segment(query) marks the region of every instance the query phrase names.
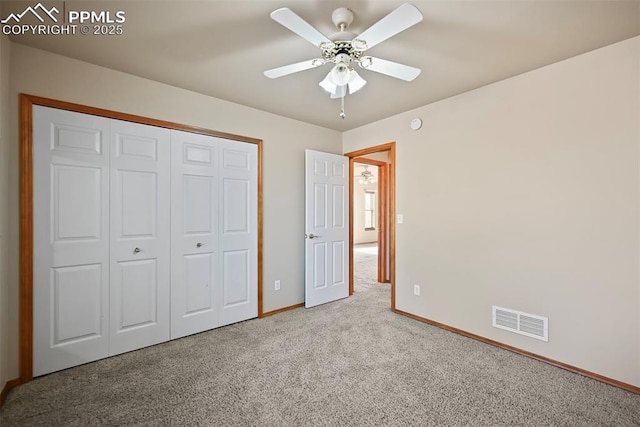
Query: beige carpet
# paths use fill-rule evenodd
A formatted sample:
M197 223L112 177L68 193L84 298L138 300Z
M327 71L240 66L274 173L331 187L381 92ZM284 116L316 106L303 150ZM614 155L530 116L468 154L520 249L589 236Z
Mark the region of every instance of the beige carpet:
M42 377L13 390L0 414L0 426L174 425L179 426L411 426L500 425L545 426L640 426L640 396L389 312L390 286L373 283L375 259L358 256L356 270L358 281L354 297L310 309L298 309L264 319L248 321Z

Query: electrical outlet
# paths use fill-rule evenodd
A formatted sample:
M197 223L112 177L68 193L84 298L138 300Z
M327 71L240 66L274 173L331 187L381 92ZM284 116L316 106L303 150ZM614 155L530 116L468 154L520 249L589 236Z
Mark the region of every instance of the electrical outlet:
M420 285L414 284L414 289L413 291L415 296L420 296Z
M280 280L276 280L274 283L275 287L275 291L279 291L281 287L281 284Z
M397 217L397 223L399 224L403 224L403 214L398 214Z

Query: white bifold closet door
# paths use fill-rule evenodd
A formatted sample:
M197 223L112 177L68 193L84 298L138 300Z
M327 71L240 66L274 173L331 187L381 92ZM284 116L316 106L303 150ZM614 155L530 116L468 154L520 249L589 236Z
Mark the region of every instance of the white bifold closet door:
M118 354L169 340L170 314L170 149L170 131L166 129L116 120L111 120L110 216L111 220L110 263L110 355Z
M208 136L176 131L171 133L172 163L172 232L171 261L172 300L171 311L171 339L193 334L219 326L219 303L218 203L218 148Z
M220 327L257 316L257 199L257 148L255 144L240 143L219 138L220 164L220 179L219 202L220 222L219 226L220 244L221 293L220 310Z
M257 316L257 176L257 145L44 107L34 106L33 111L34 275L33 286L34 320L34 376L41 375Z
M33 221L34 225L33 278L33 315L34 319L33 342L33 373L37 376L102 358L109 355L109 159L109 119L42 107L33 107Z
M33 369L36 376L169 340L170 313L170 132L164 129L44 107L33 108L34 240L34 360Z
M255 317L257 316L257 147L253 144L240 143L209 136L172 130L172 227L171 272L172 278L171 335L172 339Z

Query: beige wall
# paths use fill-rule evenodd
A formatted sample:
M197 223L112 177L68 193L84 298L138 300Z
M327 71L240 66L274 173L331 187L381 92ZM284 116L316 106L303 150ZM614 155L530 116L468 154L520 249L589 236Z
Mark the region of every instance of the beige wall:
M337 132L137 77L13 43L11 47L11 102L8 121L11 125L9 131L9 203L10 241L8 261L10 265L10 283L17 283L18 219L18 93L25 93L191 125L229 133L264 139L264 310L269 311L303 302L304 298L303 280L304 254L304 149L311 149L335 153L341 153L341 134ZM11 328L14 333L10 354L12 364L11 375L17 376L17 310L9 311ZM10 295L9 306L17 308L17 292ZM276 292L272 283L277 279L281 280L281 290Z
M8 279L7 270L8 266L7 259L8 250L7 243L8 227L7 229L8 201L8 163L7 150L9 126L8 114L9 108L9 75L10 43L6 35L0 35L0 391L8 381L16 376L11 371L9 364L11 352L9 348L9 289L11 285Z
M640 387L639 157L640 139L640 37L631 39L344 133L343 152L397 140L397 212L404 215L404 223L397 226L397 253L396 302L399 309ZM491 328L491 305L495 305L549 317L549 343ZM413 117L423 118L423 129L411 132L408 124ZM421 296L413 296L412 284L421 284Z

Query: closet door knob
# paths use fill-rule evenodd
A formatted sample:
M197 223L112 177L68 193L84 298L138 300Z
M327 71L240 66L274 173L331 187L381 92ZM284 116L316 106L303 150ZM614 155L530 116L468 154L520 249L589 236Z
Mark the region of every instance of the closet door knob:
M134 254L136 254L142 251L141 250L139 247L136 247L133 251Z
M205 243L200 243L200 242L195 245L199 248L205 245L203 244Z

